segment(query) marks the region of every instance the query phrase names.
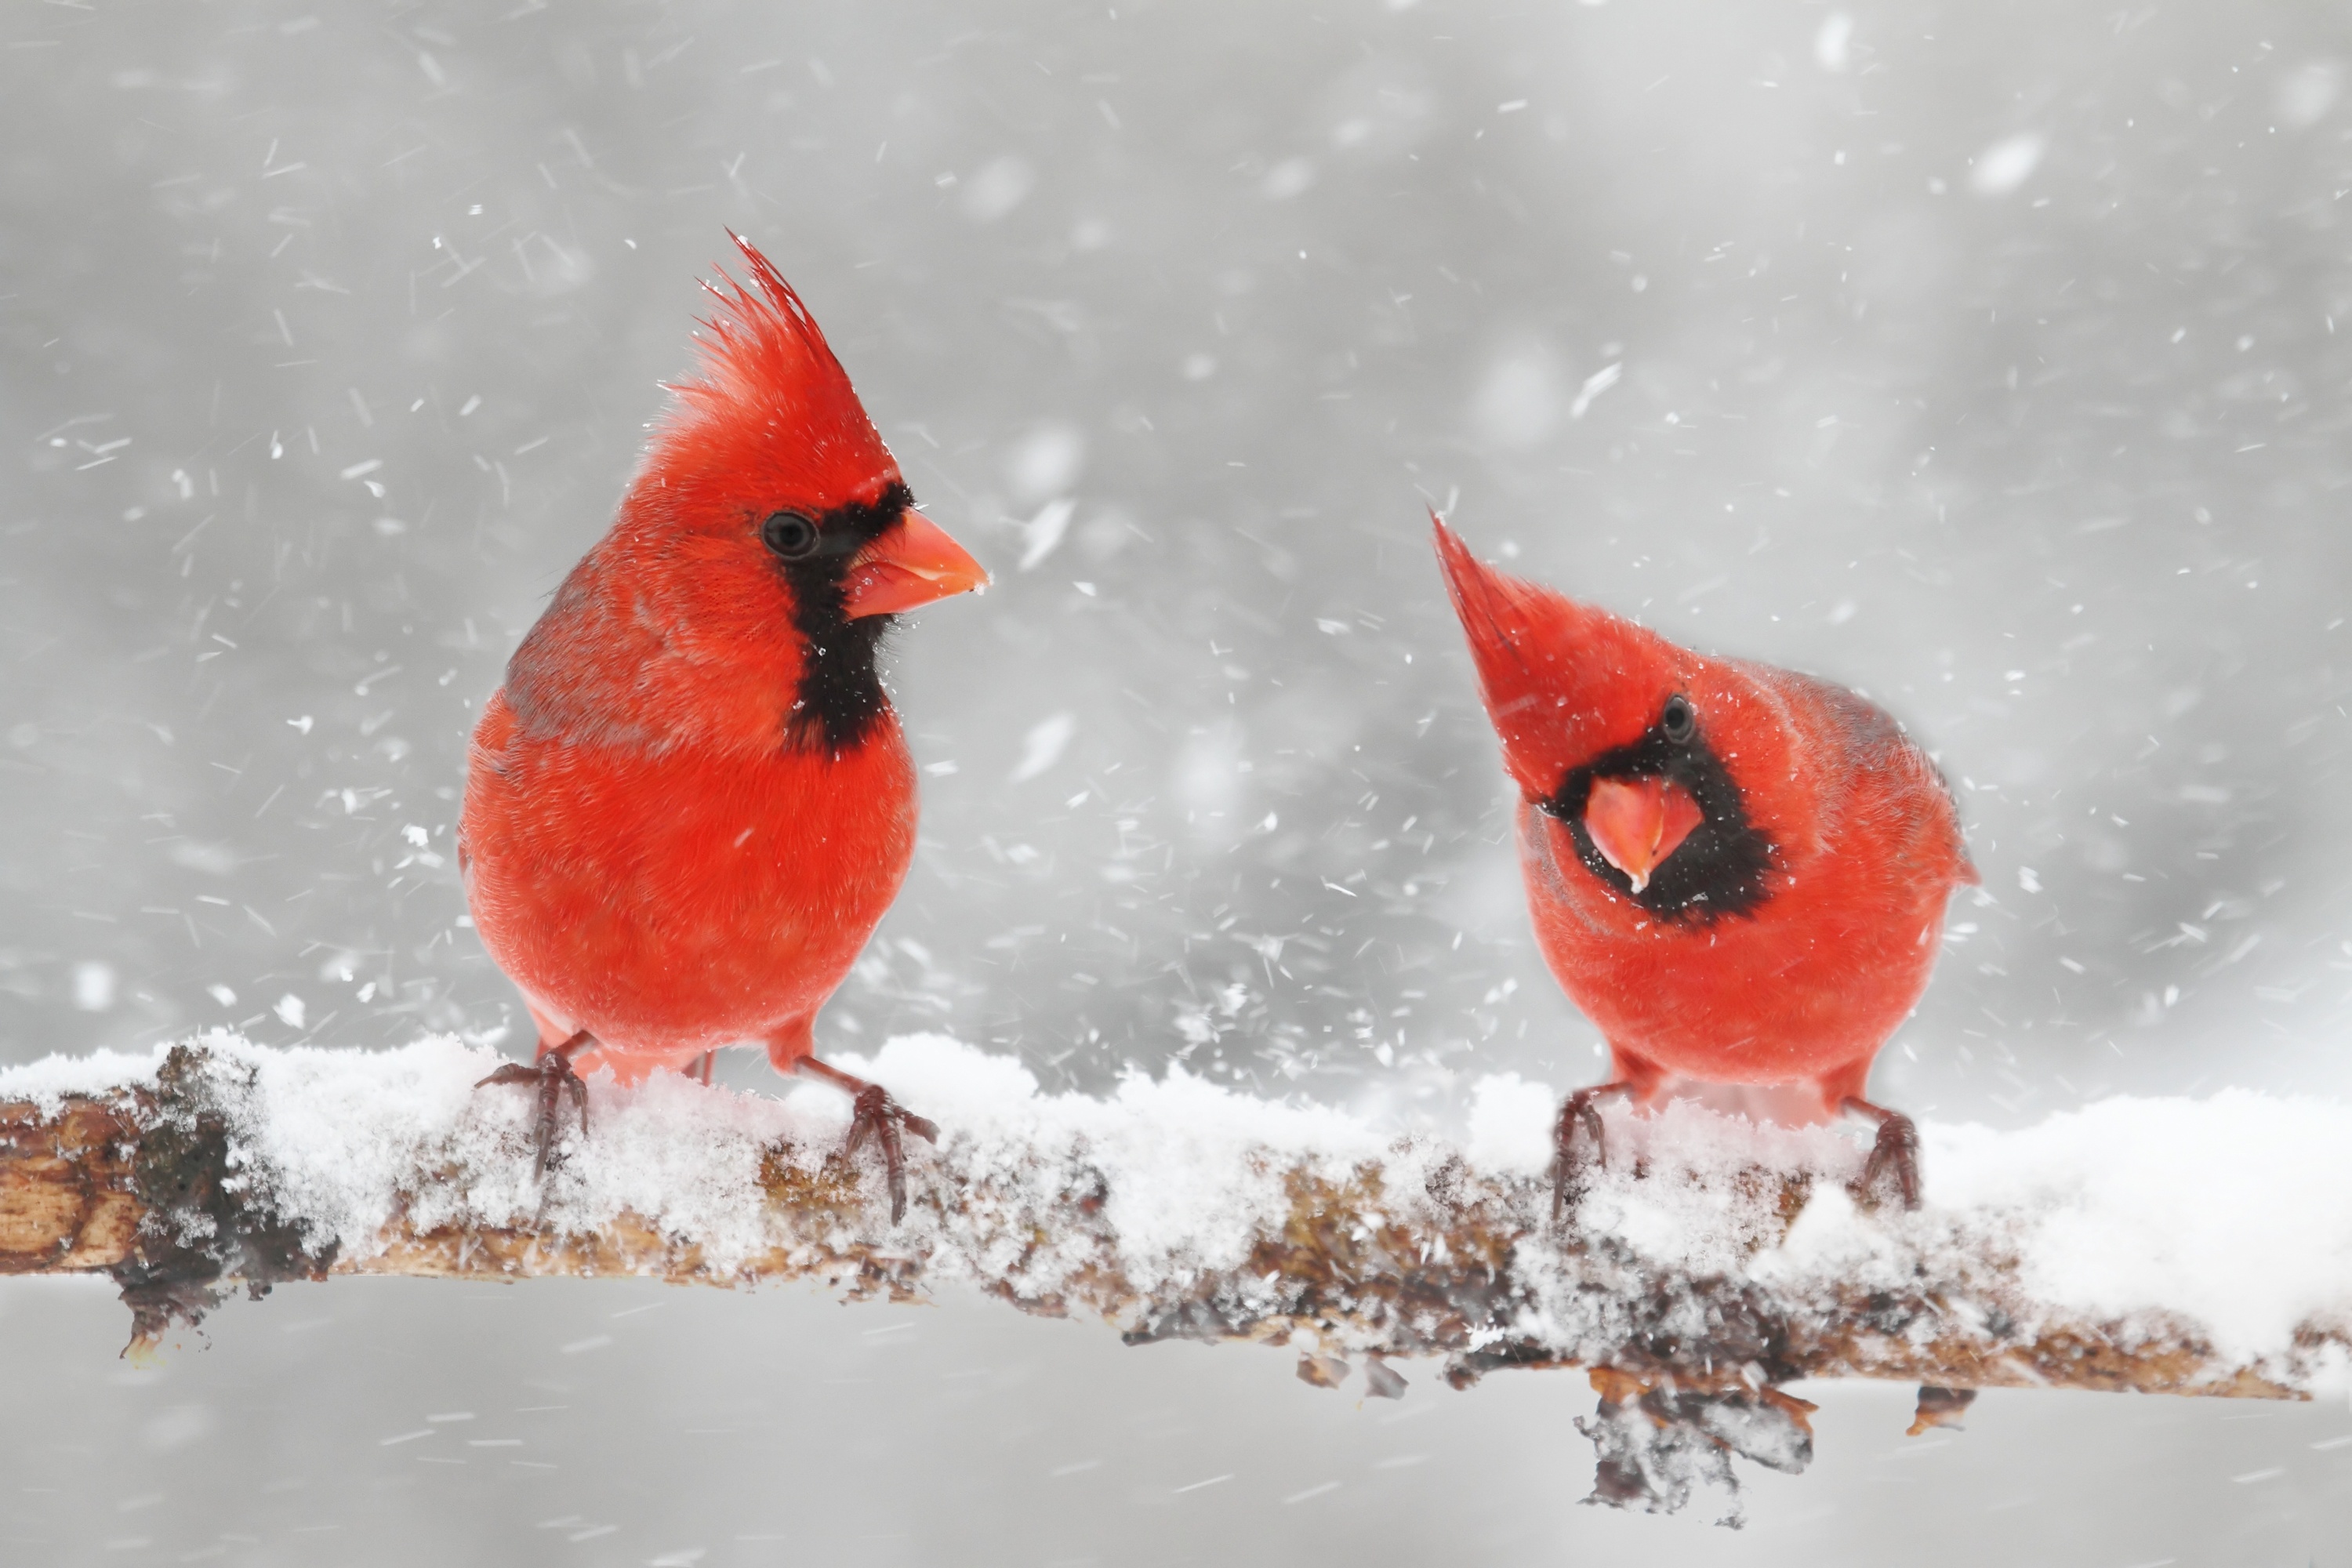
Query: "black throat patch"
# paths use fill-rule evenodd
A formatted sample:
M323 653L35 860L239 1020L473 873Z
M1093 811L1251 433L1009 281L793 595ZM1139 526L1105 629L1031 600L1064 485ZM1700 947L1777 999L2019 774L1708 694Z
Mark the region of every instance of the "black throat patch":
M1727 916L1752 916L1771 896L1768 879L1775 849L1768 837L1749 822L1738 786L1699 731L1678 742L1668 738L1662 720L1634 743L1613 750L1566 774L1556 792L1539 806L1568 826L1584 866L1603 882L1660 920L1708 924ZM1596 779L1667 778L1689 792L1705 818L1653 872L1643 890L1634 893L1629 877L1608 861L1590 837L1582 817Z
M896 618L887 614L851 618L845 612L845 582L852 559L866 545L896 523L914 500L909 488L898 481L872 502L840 507L814 519L820 537L816 550L800 560L776 560L793 592L794 626L804 640L804 662L795 700L785 718L786 743L802 750L840 752L858 747L889 710L877 669L877 647Z

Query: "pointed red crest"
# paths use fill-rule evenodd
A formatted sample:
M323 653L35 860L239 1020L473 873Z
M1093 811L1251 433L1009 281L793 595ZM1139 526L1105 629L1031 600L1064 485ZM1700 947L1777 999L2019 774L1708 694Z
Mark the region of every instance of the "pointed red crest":
M698 339L703 363L698 378L671 385L677 401L657 428L646 471L674 484L717 477L773 497L823 509L871 498L899 477L898 468L804 302L753 244L730 231L748 269L749 287L719 268L719 282L704 286L720 306Z
M1567 773L1590 763L1603 752L1638 741L1695 659L1665 640L1628 621L1486 566L1432 512L1435 542L1452 600L1474 656L1485 704L1504 747L1507 766L1528 799L1553 795Z

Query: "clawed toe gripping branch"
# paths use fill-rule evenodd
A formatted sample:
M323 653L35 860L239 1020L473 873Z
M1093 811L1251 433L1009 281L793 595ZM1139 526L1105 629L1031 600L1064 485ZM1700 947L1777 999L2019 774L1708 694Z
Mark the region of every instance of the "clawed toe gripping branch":
M1850 1096L1842 1101L1842 1110L1872 1119L1877 1122L1877 1132L1861 1174L1849 1189L1859 1203L1873 1202L1885 1178L1892 1176L1904 1210L1912 1211L1921 1207L1921 1180L1918 1159L1919 1137L1916 1122L1908 1116Z
M562 1102L568 1098L577 1110L583 1139L588 1131L587 1086L572 1066L571 1058L594 1043L588 1032L583 1029L558 1046L542 1051L534 1064L507 1063L476 1083L477 1089L496 1084L529 1084L536 1089L539 1104L535 1131L534 1176L543 1181L550 1169L562 1160L559 1139Z
M865 1080L809 1057L795 1065L795 1070L841 1088L853 1097L853 1121L838 1156L844 1161L852 1160L869 1140L877 1144L883 1157L893 1226L903 1221L908 1203L902 1129L936 1146L939 1130L935 1123L899 1106L880 1085Z
M1606 1139L1598 1102L1604 1098L1630 1096L1633 1085L1622 1081L1575 1090L1565 1098L1554 1131L1554 1155L1549 1173L1552 1187L1552 1214L1555 1225L1571 1222L1585 1191L1589 1172L1606 1164Z

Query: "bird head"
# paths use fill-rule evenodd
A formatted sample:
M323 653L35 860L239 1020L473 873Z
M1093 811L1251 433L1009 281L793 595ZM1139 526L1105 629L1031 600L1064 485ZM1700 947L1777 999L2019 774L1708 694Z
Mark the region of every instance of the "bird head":
M794 740L836 748L854 743L888 710L874 661L879 638L893 615L988 584L985 570L924 515L804 302L751 243L733 235L750 280L705 284L719 308L703 324L699 374L670 387L675 402L657 426L612 532L575 574L605 613L644 627L657 645L671 689L691 685L701 709L738 710L737 728L771 724L779 700ZM709 671L707 681L681 673L681 665Z
M1436 547L1453 604L1470 646L1486 708L1501 742L1506 765L1526 801L1560 822L1588 867L1654 913L1715 916L1741 911L1760 900L1771 847L1733 773L1768 778L1788 760L1787 730L1771 694L1732 662L1703 658L1625 619L1486 566L1433 514Z

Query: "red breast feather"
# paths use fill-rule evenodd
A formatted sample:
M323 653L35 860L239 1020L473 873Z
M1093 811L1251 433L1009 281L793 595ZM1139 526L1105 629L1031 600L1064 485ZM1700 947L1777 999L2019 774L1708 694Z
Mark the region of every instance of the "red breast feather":
M1758 663L1702 658L1613 616L1485 567L1440 523L1437 546L1512 777L1521 789L1518 834L1537 936L1555 977L1607 1037L1622 1077L1647 1095L1672 1077L1727 1083L1815 1083L1829 1111L1861 1089L1873 1056L1915 1005L1933 968L1948 891L1973 880L1950 796L1931 763L1883 711L1845 689ZM1594 841L1582 810L1597 779L1626 779L1687 793L1702 819L1639 889Z

